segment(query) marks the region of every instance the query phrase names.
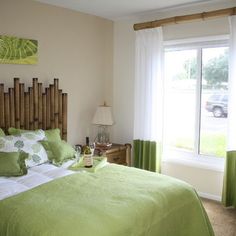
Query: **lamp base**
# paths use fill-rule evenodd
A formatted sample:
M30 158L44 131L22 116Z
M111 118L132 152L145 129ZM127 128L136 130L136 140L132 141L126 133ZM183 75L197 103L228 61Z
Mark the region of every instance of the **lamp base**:
M107 126L102 125L100 126L99 126L97 138L97 142L101 144L105 144L105 145L110 143L109 139L109 135L108 128Z

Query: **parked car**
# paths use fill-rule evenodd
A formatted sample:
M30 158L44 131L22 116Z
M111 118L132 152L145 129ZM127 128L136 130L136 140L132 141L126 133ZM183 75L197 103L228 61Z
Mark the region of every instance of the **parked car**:
M206 103L205 107L208 112L212 112L214 116L215 117L219 118L220 117L226 117L228 113L228 95L224 94L214 94L209 97Z

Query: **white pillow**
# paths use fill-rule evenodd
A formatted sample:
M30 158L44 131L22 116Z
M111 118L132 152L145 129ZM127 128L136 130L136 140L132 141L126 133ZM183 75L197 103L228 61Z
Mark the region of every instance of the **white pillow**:
M0 151L3 152L12 152L23 151L29 154L29 158L27 159L26 160L26 165L27 167L31 167L44 163L48 161L48 157L46 152L44 148L41 143L37 142L45 138L45 134L43 135L40 131L38 134L34 134L34 132L27 132L16 136L12 135L0 137Z
M33 131L22 132L21 134L15 135L14 136L22 137L24 139L28 141L38 141L45 140L46 138L45 131L44 131L40 129L39 130Z

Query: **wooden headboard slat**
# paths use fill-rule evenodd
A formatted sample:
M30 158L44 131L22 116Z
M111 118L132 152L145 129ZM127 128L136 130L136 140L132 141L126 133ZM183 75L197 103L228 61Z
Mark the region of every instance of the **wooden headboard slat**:
M26 88L24 84L20 82L20 78L14 78L14 88L9 88L8 92L4 92L4 84L0 84L0 126L6 133L9 127L33 130L38 128L46 130L47 129L59 128L61 132L62 139L67 140L67 94L62 92L59 88L59 80L54 78L54 83L49 85L49 87L45 88L45 92L43 91L43 87L42 83L39 83L37 78L33 78L32 87L30 87L25 91Z
M25 125L25 103L24 84L20 83L20 96L19 94L20 100L20 128L23 129Z
M0 84L0 117L2 117L4 118L0 120L0 127L4 127L5 125L4 110L4 85L2 84Z
M62 117L62 90L59 90L59 94L58 107L58 111L59 113L58 118L59 124L58 125L61 131L62 129L62 122L63 124Z
M9 100L9 93L4 93L4 118L3 118L5 121L5 126L2 128L6 127L5 128L4 130L6 131L10 126L10 115Z
M43 128L42 118L43 116L43 111L42 96L42 83L38 83L38 128L41 129Z
M42 112L42 127L45 131L47 127L47 118L46 120L47 114L46 116L47 109L47 105L46 98L47 98L45 93L43 93L42 98L42 107L43 105ZM60 130L62 130L61 128Z
M19 80L18 78L14 78L14 93L15 109L15 126L16 128L20 128L20 89Z
M39 118L38 120L39 109L38 102L39 98L38 91L38 80L37 78L33 78L33 98L34 114L33 118L34 122L34 129L38 129L39 128L38 126L38 122Z
M50 105L51 103L50 110L50 117L51 127L53 128L55 127L55 123L54 110L55 107L53 106L55 105L54 102L54 85L50 85Z
M30 130L34 130L34 108L33 93L33 88L31 87L28 88L29 94L29 128Z
M64 140L67 136L67 116L64 116L64 114L67 114L67 102L68 98L66 93L63 93L62 96L62 136Z
M55 127L58 127L59 123L59 113L58 115L59 111L58 102L59 98L58 83L59 83L58 79L54 79L54 109Z
M49 88L46 88L46 129L49 129L51 127L50 114L50 103L51 105L50 100L50 92Z
M29 128L29 109L30 111L29 106L29 92L25 92L24 95L24 111L25 109L24 118L24 124L23 128L28 130Z
M9 88L9 99L10 115L10 125L11 127L15 127L15 107L14 94L14 90L13 88Z

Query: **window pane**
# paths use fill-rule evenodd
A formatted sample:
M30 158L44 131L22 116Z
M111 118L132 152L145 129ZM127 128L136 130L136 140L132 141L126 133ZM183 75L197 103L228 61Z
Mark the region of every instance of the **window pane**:
M226 150L226 135L227 111L228 97L227 93L228 77L228 48L224 47L220 47L216 48L207 48L202 50L202 89L201 112L201 118L200 141L200 154L208 155L212 155L218 157L224 157Z
M165 82L166 80L165 89L165 123L164 134L165 148L171 147L174 148L178 148L190 151L194 150L195 122L196 93L197 65L197 50L184 50L180 51L173 51L165 53Z

